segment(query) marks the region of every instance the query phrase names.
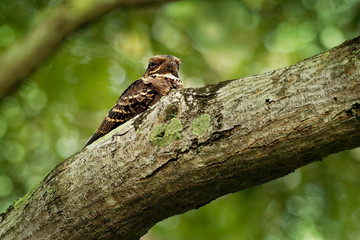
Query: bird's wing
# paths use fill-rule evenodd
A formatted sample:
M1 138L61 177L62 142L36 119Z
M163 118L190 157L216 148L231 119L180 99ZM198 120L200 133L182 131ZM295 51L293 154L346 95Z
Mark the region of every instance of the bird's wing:
M110 110L98 128L87 142L85 147L106 134L120 125L144 111L148 108L154 104L160 99L160 95L152 88L150 84L144 84L141 78L129 86L120 97L115 104Z

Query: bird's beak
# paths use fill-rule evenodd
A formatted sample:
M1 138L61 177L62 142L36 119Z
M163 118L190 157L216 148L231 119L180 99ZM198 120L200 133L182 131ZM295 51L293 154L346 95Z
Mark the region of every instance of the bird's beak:
M180 77L178 75L178 69L176 63L172 62L168 63L168 69L171 74L176 77Z

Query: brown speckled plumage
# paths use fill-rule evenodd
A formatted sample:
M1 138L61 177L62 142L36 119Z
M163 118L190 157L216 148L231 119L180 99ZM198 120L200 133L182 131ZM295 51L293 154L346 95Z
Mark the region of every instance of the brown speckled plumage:
M161 97L166 95L173 89L183 88L183 84L178 75L179 66L181 62L178 58L168 55L158 55L149 59L149 64L147 69L143 76L130 85L119 98L114 106L110 110L102 122L99 127L87 142L85 147L106 134L120 125L144 111L157 102Z

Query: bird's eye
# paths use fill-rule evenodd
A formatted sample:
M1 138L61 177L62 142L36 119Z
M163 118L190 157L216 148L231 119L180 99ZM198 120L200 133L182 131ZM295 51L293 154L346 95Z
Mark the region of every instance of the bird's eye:
M150 68L156 66L156 63L152 62L150 62L148 66Z

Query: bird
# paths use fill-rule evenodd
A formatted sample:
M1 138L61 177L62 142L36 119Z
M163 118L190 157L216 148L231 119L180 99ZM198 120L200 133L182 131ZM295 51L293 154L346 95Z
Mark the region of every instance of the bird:
M142 77L132 83L121 95L114 106L109 111L103 120L100 125L86 143L84 148L122 124L146 110L151 106L158 102L161 97L165 96L173 89L178 89L183 88L183 82L179 77L179 70L181 62L179 58L169 55L157 55L149 58L149 63L145 72Z

